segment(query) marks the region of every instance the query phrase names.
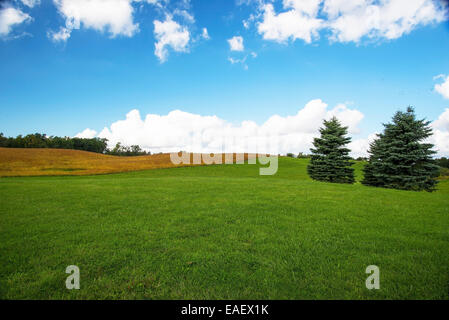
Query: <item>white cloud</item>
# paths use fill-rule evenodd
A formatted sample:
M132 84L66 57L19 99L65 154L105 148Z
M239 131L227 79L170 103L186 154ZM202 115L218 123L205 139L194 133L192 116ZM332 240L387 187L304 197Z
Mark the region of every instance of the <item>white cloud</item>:
M318 12L318 10L320 6L321 0L283 0L283 5L285 9L291 8L295 9L297 11L309 16L316 16Z
M131 4L132 0L53 0L59 12L65 19L65 30L61 29L58 33L51 33L53 40L66 40L70 37L71 30L83 27L105 33L109 33L110 37L115 37L119 35L131 37L139 30L138 24L133 22L133 8Z
M245 55L245 56L240 58L228 57L228 61L232 64L241 64L245 70L248 70L248 66L246 62L249 56L250 57L254 59L257 58L257 53L255 52L250 52L250 53Z
M77 138L94 138L97 134L98 133L94 130L87 128L85 130L81 132L74 136Z
M449 132L449 108L446 108L444 112L439 116L439 118L432 123L432 127L435 129L437 129Z
M227 40L230 46L230 50L233 51L242 51L244 50L243 39L241 36L235 36L230 39Z
M157 41L155 44L155 54L161 62L165 62L168 56L168 51L167 47L171 47L174 51L179 52L185 52L188 50L188 46L190 39L190 33L188 29L173 21L171 17L167 16L165 21L161 21L157 20L154 21L154 33Z
M249 18L247 20L243 20L242 23L245 29L249 29L251 24L254 23L255 20L259 17L260 17L260 13L256 14L257 15L253 14L250 14Z
M428 140L435 145L435 150L437 151L436 156L439 157L449 157L449 131L445 131L437 129L436 128L433 132L433 136Z
M145 2L151 4L155 4L162 1L160 0L133 0L133 2Z
M331 109L320 98L309 102L294 115L286 116L273 115L266 121L260 125L250 120L244 121L236 125L215 116L206 116L175 110L165 115L148 114L143 119L138 110L134 109L126 115L126 119L117 121L102 130L97 136L109 139L109 146L113 146L118 142L127 145L137 144L153 152L168 152L184 150L194 152L266 152L274 154L292 152L310 153L313 139L319 135L318 128L322 126L323 119L328 119L335 115L348 129L349 135L354 136L360 132L359 126L364 116L359 110L349 108L344 104L340 104ZM434 144L438 156L449 156L449 107L431 124L433 131L433 135L427 141ZM353 157L368 156L369 145L376 137L376 133L372 133L366 138L355 138L348 146ZM87 129L76 136L92 137L97 133L91 129ZM227 139L232 140L230 145ZM276 141L275 145L269 142ZM223 149L224 140L226 145Z
M31 21L33 19L29 15L21 11L21 10L10 7L5 8L0 10L0 36L7 36L11 33L14 26L19 25L23 23Z
M330 17L329 26L332 32L332 39L336 41L345 42L359 42L365 36L369 38L375 38L396 39L408 33L419 25L425 25L444 20L444 15L443 11L439 11L434 1L430 0L384 0L380 1L368 0L354 0L350 1L334 0L325 0L323 11Z
M177 8L173 11L173 15L177 15L184 18L187 22L192 23L196 22L195 21L195 19L193 15L186 10L182 10Z
M351 154L354 158L363 157L367 157L369 156L367 151L368 151L370 147L370 143L374 141L377 137L376 133L371 133L367 138L363 138L355 139L348 144L348 148L351 150Z
M134 5L152 4L156 6L159 15L163 15L165 20L157 19L153 20L154 28L154 34L156 39L155 46L155 54L161 62L165 62L168 56L168 49L170 48L175 51L180 52L187 52L191 38L191 34L188 26L184 26L179 23L174 21L174 16L188 25L195 23L195 19L193 15L190 11L190 0L183 0L172 4L167 0L53 0L59 12L65 19L65 26L60 27L58 31L49 31L47 34L49 38L56 42L64 42L68 40L72 34L73 30L84 28L91 29L108 34L112 38L119 36L131 37L139 31L139 23L134 21ZM210 38L206 28L203 28L200 37L206 40Z
M433 79L437 79L442 78L443 80L444 81L440 84L435 84L434 89L437 92L442 95L445 99L449 99L449 76L441 75L437 76Z
M40 4L40 0L20 0L23 4L31 8L33 8L35 6Z
M438 119L434 121L431 125L433 129L433 136L429 138L429 142L434 143L436 148L438 157L444 156L449 157L449 108L446 108L444 112L440 115Z
M311 9L307 9L307 11L300 10L293 8L290 10L277 14L275 12L272 4L268 4L263 7L263 21L259 23L257 27L259 34L262 34L264 39L279 42L285 42L290 39L292 40L301 39L308 43L319 36L318 33L319 29L322 28L323 21L308 14ZM286 5L284 1L284 6Z
M246 70L248 70L248 65L246 64L247 56L244 57L240 59L231 57L228 57L228 61L232 64L242 64L243 68Z
M349 132L353 134L359 131L358 126L363 117L361 111L350 109L343 105L339 105L331 109L319 98L308 103L294 115L284 117L277 115L273 115L263 124L259 125L253 121L244 121L236 125L214 116L204 116L185 112L178 110L172 111L166 115L147 114L143 119L138 110L132 110L126 115L126 119L115 122L100 132L98 136L109 140L110 147L119 142L128 145L137 144L154 152L167 152L183 150L198 152L268 152L273 154L291 152L309 152L313 138L318 135L318 129L322 124L323 119L336 115L344 125L349 126ZM232 140L231 145L227 144L223 150L223 141ZM270 145L269 141L278 141Z
M210 38L210 36L209 36L207 28L203 28L202 31L202 38L206 40L209 40Z
M64 42L68 40L70 38L71 34L71 29L66 28L64 27L60 27L60 31L56 32L51 31L47 32L47 36L52 40L56 42L60 42L60 41Z
M363 38L374 39L395 39L410 32L418 26L440 22L445 19L444 11L434 0L282 0L283 10L277 13L271 3L259 3L258 8L260 20L257 24L258 33L265 39L280 42L291 40L301 39L307 43L319 38L319 31L324 30L330 31L329 40L334 41L359 43ZM244 22L245 29L249 27L249 20L254 19L254 15Z

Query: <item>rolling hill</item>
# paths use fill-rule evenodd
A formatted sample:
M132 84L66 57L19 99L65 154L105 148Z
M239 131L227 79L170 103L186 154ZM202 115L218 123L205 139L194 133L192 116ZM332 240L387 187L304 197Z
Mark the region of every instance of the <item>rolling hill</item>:
M0 176L35 176L58 175L83 175L102 174L123 172L184 166L187 165L174 165L170 160L169 153L144 156L135 156L131 157L115 156L83 151L67 149L25 148L0 148ZM244 154L245 160L254 155ZM236 154L233 154L234 160L236 159Z

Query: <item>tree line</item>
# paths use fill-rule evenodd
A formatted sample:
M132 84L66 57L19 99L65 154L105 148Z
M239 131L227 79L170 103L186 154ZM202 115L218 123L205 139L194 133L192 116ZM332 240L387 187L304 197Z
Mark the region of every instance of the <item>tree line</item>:
M33 134L29 134L25 136L19 135L16 137L6 137L0 132L0 147L11 148L47 148L70 149L106 154L121 156L127 156L148 155L152 153L147 152L137 145L128 146L124 146L120 143L117 143L115 147L110 150L107 145L108 140L104 138L87 138L48 136L45 134L37 133Z
M440 171L439 163L447 166L447 159L434 160L433 156L436 152L432 149L435 145L425 142L432 134L430 122L423 119L417 120L413 107L408 107L405 112L401 111L396 112L392 119L391 123L384 124L384 129L370 145L368 163L363 167L364 177L361 183L365 185L370 186L408 190L418 190L434 191ZM315 180L339 183L355 183L354 169L351 167L354 163L349 155L350 150L346 146L352 139L346 135L348 127L342 126L338 119L334 117L324 121L323 126L319 131L321 136L314 139L311 157L307 170L310 177Z

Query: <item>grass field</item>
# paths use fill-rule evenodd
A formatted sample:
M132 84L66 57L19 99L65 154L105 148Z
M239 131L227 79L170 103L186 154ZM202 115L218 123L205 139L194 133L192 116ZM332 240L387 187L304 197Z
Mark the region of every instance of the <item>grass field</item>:
M258 165L221 165L177 168L92 176L31 177L0 178L0 297L4 299L230 299L449 299L449 180L441 181L435 193L391 190L354 185L329 184L312 181L306 175L307 159L280 158L278 174L271 176L258 176ZM365 286L365 267L376 264L380 269L380 290L367 290ZM65 286L67 265L78 265L81 276L81 290L67 290ZM359 181L362 164L357 162L356 167Z

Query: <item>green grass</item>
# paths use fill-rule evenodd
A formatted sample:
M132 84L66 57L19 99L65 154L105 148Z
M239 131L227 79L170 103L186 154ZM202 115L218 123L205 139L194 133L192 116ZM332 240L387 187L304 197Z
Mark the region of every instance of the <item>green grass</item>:
M164 169L101 176L0 178L0 299L240 299L448 299L449 285L449 180L441 181L437 193L412 192L366 187L360 184L346 185L312 182L306 175L307 160L281 158L276 176L259 176L257 165L229 165ZM77 264L81 273L81 290L65 289L65 267ZM365 286L365 267L375 264L380 267L380 290L367 290ZM362 163L356 163L356 172L360 180Z

